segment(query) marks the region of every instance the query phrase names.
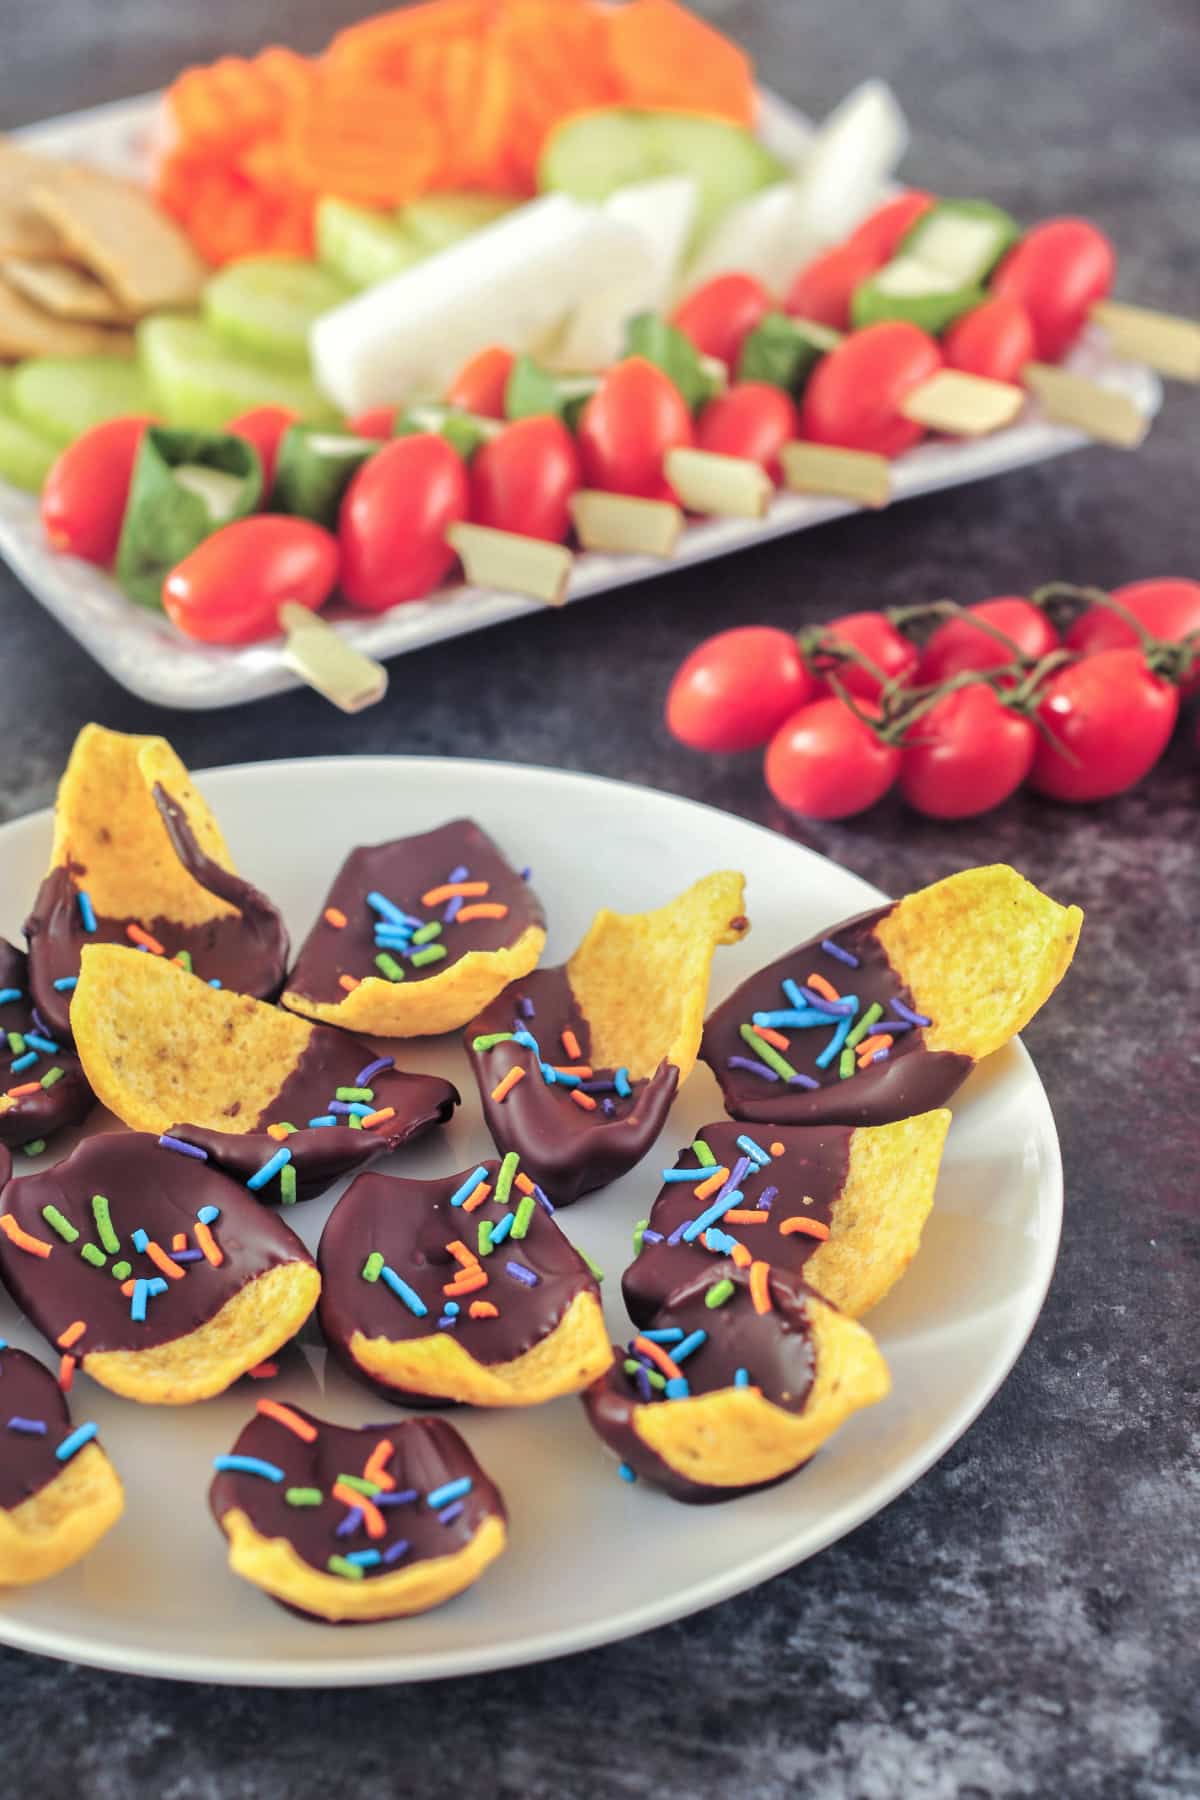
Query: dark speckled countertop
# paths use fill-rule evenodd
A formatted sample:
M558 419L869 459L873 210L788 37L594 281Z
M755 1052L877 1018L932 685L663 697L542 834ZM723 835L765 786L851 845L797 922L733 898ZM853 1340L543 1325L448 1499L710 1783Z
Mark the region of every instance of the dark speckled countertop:
M1089 916L1069 986L1026 1036L1055 1106L1069 1190L1062 1259L1043 1317L1012 1378L957 1447L901 1500L839 1545L760 1590L635 1643L485 1679L358 1693L239 1693L108 1676L1 1651L0 1791L169 1800L308 1800L308 1796L613 1796L948 1800L1120 1800L1200 1794L1197 1682L1197 1281L1200 1197L1197 765L1190 727L1141 791L1084 813L1025 799L955 830L922 823L892 804L848 824L800 829L803 840L896 893L973 862L1006 859ZM0 776L0 819L47 804L74 732L85 719L169 734L193 766L308 752L435 752L562 764L667 788L778 826L753 758L714 766L674 747L657 719L668 673L696 638L739 619L791 624L866 605L1027 590L1050 577L1115 584L1152 573L1200 573L1195 494L1200 395L1175 388L1147 446L1132 456L1102 449L834 527L399 661L385 705L349 721L306 694L223 714L171 716L129 699L0 571L0 656L10 695ZM892 80L917 130L907 176L947 192L985 192L1024 217L1080 210L1110 229L1122 252L1121 293L1182 311L1200 311L1200 15L1193 0L723 0L703 8L745 40L777 89L818 113L869 72ZM154 87L182 63L284 37L306 48L364 8L348 0L215 0L200 8L140 0L1 6L0 125Z

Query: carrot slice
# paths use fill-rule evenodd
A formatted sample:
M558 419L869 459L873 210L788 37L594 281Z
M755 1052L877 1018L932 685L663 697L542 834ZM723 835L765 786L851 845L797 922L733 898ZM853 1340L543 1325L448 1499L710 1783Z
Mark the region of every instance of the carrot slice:
M632 106L671 107L711 113L745 126L754 122L755 94L751 60L723 34L672 0L631 0L609 15L609 55L625 101Z

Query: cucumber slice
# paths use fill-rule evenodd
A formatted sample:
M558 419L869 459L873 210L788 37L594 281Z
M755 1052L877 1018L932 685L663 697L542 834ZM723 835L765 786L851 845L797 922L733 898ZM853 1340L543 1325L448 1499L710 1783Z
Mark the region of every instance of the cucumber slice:
M1021 232L1011 215L986 200L942 200L917 220L899 244L898 258L913 257L953 278L960 286L981 285Z
M737 369L737 380L767 382L794 394L801 392L820 359L840 341L840 333L825 325L776 312L767 314L743 342Z
M902 320L912 323L933 336L938 336L963 314L982 303L987 296L978 285L961 283L953 275L929 265L914 256L901 255L856 289L852 300L851 313L853 324L859 328L886 320Z
M541 156L538 184L544 189L558 189L584 201L601 202L619 187L673 173L688 176L696 181L698 194L693 241L700 241L725 209L788 173L783 164L746 130L723 121L697 115L624 109L602 109L570 119L553 133Z
M16 417L0 411L0 479L18 488L34 493L40 491L46 475L59 454L58 446Z
M432 254L487 226L520 204L516 197L480 192L444 192L415 201L397 211L396 218L402 231L426 253Z
M262 405L282 406L313 422L331 421L336 415L305 372L238 353L223 343L198 317L159 314L142 322L137 333L143 367L158 407L173 425L201 431L221 431L230 418ZM155 410L153 405L125 406L118 410Z
M234 349L303 367L308 365L308 333L313 320L350 297L351 286L318 264L301 258L262 257L237 261L206 283L202 303L206 322L216 335Z
M34 358L22 363L13 373L11 393L12 409L28 427L62 447L96 425L115 416L153 411L151 398L143 373L135 361L100 354L95 356Z
M335 275L356 289L370 286L406 269L422 259L426 253L426 247L416 240L391 216L370 211L333 198L325 198L319 202L316 211L316 245L320 261Z

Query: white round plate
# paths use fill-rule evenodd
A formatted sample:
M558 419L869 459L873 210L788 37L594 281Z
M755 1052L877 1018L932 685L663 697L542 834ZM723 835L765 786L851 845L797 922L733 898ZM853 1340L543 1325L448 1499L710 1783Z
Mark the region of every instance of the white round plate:
M72 1400L76 1419L95 1418L128 1493L124 1519L83 1564L37 1589L0 1594L0 1642L36 1652L145 1675L254 1685L356 1685L469 1674L572 1652L659 1626L748 1588L833 1542L902 1493L958 1439L1010 1371L1038 1315L1053 1270L1062 1215L1061 1162L1049 1104L1027 1053L1015 1044L981 1066L959 1094L934 1210L913 1268L869 1321L893 1372L892 1396L856 1418L794 1479L716 1514L622 1482L574 1397L527 1411L453 1416L505 1494L511 1515L510 1550L471 1591L439 1610L411 1620L336 1630L299 1620L227 1572L224 1541L206 1509L212 1457L230 1447L263 1385L243 1380L226 1396L194 1409L135 1408L80 1377ZM783 837L693 802L597 778L525 767L436 759L346 758L259 764L208 772L197 783L216 810L238 866L280 903L296 938L307 929L344 854L357 844L417 832L464 813L479 819L519 866L528 863L550 919L547 961L562 961L601 905L632 911L656 905L709 870L744 870L753 929L743 945L716 953L712 998L718 1001L758 965L880 897L862 880ZM714 1079L702 1064L681 1093L658 1148L626 1178L559 1215L567 1231L607 1274L606 1301L614 1338L626 1336L619 1276L631 1253L631 1229L658 1190L657 1172L706 1122L723 1116ZM465 1099L450 1128L384 1164L405 1175L450 1173L492 1153L457 1037L406 1044L401 1063L454 1078ZM301 1368L270 1383L270 1392L350 1424L377 1420L389 1410L329 1365L322 1349L305 1341ZM14 939L47 859L52 820L44 813L0 828L0 930ZM0 1336L46 1356L45 1346L0 1295ZM290 1221L315 1248L330 1197L303 1205Z

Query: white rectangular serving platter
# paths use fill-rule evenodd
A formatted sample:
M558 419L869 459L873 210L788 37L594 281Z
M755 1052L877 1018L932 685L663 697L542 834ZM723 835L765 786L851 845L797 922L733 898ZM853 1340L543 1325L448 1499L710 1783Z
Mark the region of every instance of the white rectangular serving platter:
M199 710L252 701L302 685L282 661L282 640L235 649L204 645L185 639L164 616L132 604L108 576L90 565L51 552L42 536L36 499L0 482L0 554L33 595L119 683L143 699L177 709ZM690 524L670 562L642 556L580 555L576 560L568 594L569 603L860 511L840 500L780 494L763 521L711 520ZM930 440L899 459L894 468L894 502L970 482L1052 458L1087 442L1080 432L1049 424L1031 400L1013 427L977 441ZM353 646L381 660L539 610L539 602L461 584L378 616L343 615L338 625ZM147 95L46 121L16 134L33 148L100 164L116 173L136 176L142 168L157 96ZM1161 384L1149 369L1112 358L1098 336L1080 344L1067 366L1129 396L1146 418L1153 418L1162 402ZM810 129L802 116L776 96L764 93L760 135L775 151L795 157Z

